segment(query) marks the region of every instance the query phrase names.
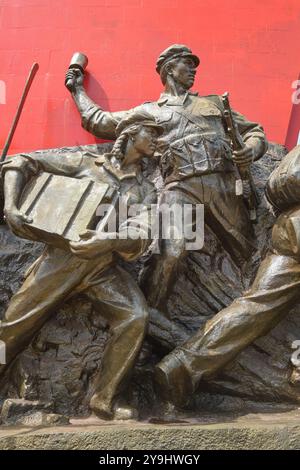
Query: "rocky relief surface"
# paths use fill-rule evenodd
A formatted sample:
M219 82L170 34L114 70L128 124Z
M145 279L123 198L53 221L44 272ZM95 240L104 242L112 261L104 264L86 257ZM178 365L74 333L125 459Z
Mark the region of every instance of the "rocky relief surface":
M76 296L66 302L52 314L28 348L18 356L1 381L0 392L3 424L16 423L65 423L66 417L75 416L85 416L89 414L88 404L93 391L94 376L101 371L101 358L109 334L105 322L83 296ZM275 220L263 197L263 189L269 174L286 152L283 147L270 144L267 154L257 163L253 165L254 178L261 195L261 202L258 213L258 222L255 226L258 249L251 263L246 266L236 266L210 231L206 229L204 249L200 252L191 252L183 263L168 305L168 319L155 310L150 311L149 331L126 393L128 399L139 408L141 417L155 416L159 411L160 401L153 384L153 365L167 352L185 340L221 309L231 303L251 282L261 259L267 251L272 226ZM291 362L293 340L300 339L300 306L296 306L290 313L275 329L242 352L222 373L212 380L202 383L187 412L194 415L203 411L238 412L249 410L287 409L299 406L300 398L300 374ZM0 226L0 319L3 314L12 295L20 287L25 272L43 250L43 245L20 239L11 234L7 226ZM124 265L137 279L143 267L143 259L136 263ZM111 148L109 143L81 148L103 153ZM161 182L157 173L148 168L148 172L161 188ZM74 152L77 148L57 149L58 157L60 152Z

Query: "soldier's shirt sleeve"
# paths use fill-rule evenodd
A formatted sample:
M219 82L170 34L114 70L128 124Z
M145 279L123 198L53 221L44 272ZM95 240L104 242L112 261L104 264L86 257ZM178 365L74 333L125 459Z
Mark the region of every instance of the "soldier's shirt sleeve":
M250 121L244 116L240 113L232 110L233 118L244 141L247 145L255 147L255 160L259 158L264 155L267 150L268 146L265 133L263 127L259 124L255 122Z
M5 174L8 170L12 170L21 172L26 179L28 179L33 175L37 174L39 171L39 166L37 161L29 155L21 154L15 156L9 157L0 165L1 177L4 178Z
M131 109L122 111L114 112L109 112L105 111L99 106L95 104L89 105L85 111L81 114L82 124L83 128L97 137L103 139L111 140L115 140L116 138L115 130L118 123L130 113L134 111L145 110L145 103Z
M42 171L59 175L76 177L80 172L82 168L82 164L84 157L82 152L69 153L61 154L53 152L46 153L21 154L10 157L1 165L1 176L3 177L8 170L20 171L26 179L28 179Z
M86 130L94 135L99 138L111 140L116 140L115 130L117 125L119 121L125 117L130 111L110 112L105 111L101 109L98 105L92 104L83 112L81 117L82 121L82 127Z

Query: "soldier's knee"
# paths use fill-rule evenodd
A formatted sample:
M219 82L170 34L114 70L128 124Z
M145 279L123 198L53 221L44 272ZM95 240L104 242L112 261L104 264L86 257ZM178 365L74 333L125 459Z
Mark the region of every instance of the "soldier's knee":
M142 306L141 304L140 306L133 309L129 322L137 328L142 329L146 328L149 318L149 311L147 306L146 303Z

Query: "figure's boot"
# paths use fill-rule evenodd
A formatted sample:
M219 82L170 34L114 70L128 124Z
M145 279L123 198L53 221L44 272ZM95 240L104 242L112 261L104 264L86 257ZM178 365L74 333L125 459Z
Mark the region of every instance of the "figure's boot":
M121 402L116 402L113 406L111 400L104 400L101 395L96 393L93 396L90 402L90 407L93 412L100 418L106 420L114 420L112 419L121 420L129 420L138 419L138 414L137 410L133 407L129 405L125 404Z
M103 398L96 393L95 393L91 399L90 402L90 408L95 414L97 416L102 419L107 420L112 420L114 416L112 404L110 400L103 400Z
M114 419L119 420L137 420L138 418L138 413L137 409L130 405L121 402L119 403L117 402L114 408Z
M182 407L187 404L193 391L193 386L190 375L182 362L177 358L175 353L173 351L155 366L154 376L158 391L164 400L172 403L178 407Z

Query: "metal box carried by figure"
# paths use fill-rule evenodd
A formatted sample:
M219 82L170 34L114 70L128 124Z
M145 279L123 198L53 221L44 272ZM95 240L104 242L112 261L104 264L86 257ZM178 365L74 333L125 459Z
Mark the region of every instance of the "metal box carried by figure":
M70 177L55 175L43 172L29 182L24 191L21 199L20 210L32 219L31 223L26 223L26 226L34 236L38 237L39 240L57 247L67 249L70 241L79 241L81 232L82 233L87 229L93 229L98 221L96 213L97 209L100 204L110 203L112 199L112 191L108 184L96 182L89 179L77 179Z

